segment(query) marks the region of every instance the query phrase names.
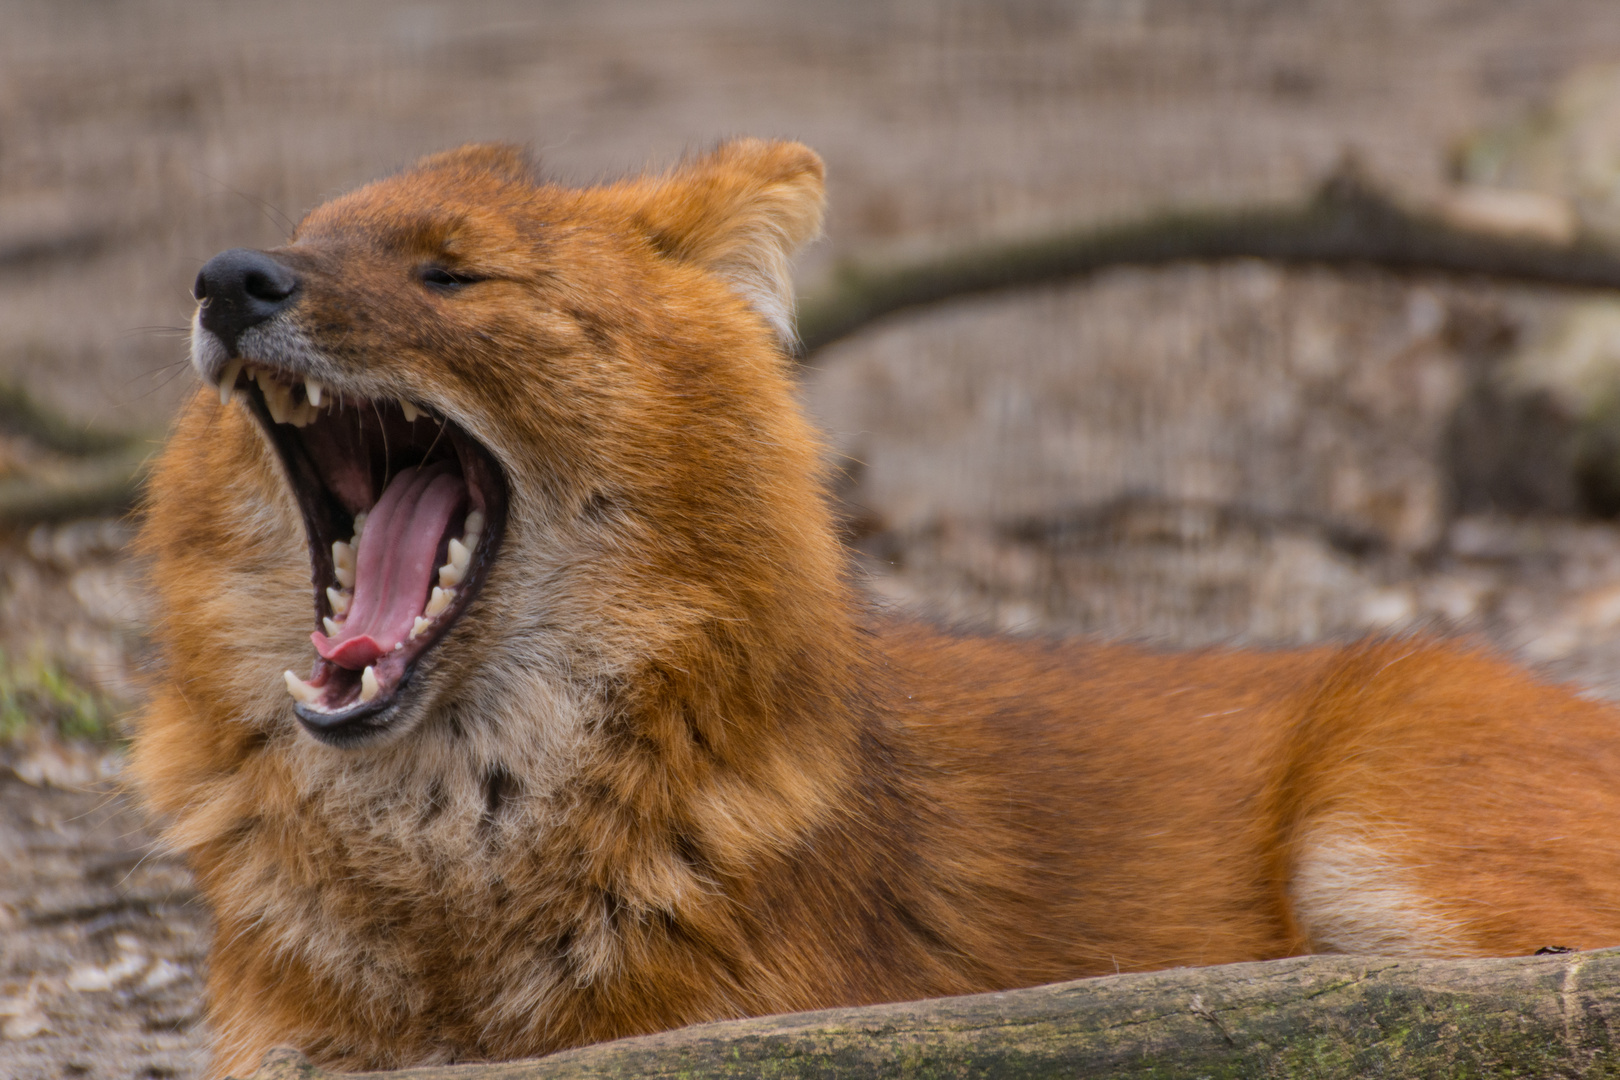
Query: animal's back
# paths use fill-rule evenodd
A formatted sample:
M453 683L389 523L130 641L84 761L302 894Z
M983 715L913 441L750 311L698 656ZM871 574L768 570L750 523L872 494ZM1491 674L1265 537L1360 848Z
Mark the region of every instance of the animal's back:
M1114 645L953 637L915 628L896 634L897 651L919 672L919 741L935 747L944 785L992 820L998 792L1018 851L1044 851L1045 927L1061 926L1086 972L1267 958L1309 951L1418 955L1513 955L1548 946L1587 948L1620 942L1620 785L1620 713L1463 644L1403 637L1307 651L1161 652Z

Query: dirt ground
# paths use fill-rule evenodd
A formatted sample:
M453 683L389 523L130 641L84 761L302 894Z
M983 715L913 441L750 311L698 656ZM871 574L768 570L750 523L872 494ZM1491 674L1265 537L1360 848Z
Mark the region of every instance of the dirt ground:
M844 259L893 257L1181 205L1229 205L1301 195L1350 152L1375 176L1417 199L1442 192L1459 140L1528 115L1574 73L1620 60L1620 8L1604 0L926 2L398 3L195 5L173 0L0 0L0 374L81 424L157 437L192 379L184 364L189 283L203 260L222 247L272 245L318 199L448 144L489 137L532 143L559 177L586 182L742 133L801 137L827 156L831 191L828 237L802 260L807 295ZM1583 480L1578 417L1514 379L1597 302L1550 292L1350 271L1232 264L1131 270L897 316L814 357L803 391L841 465L852 533L881 598L952 619L1028 633L1099 633L1179 646L1297 644L1389 630L1472 634L1594 694L1620 698L1620 531ZM0 1076L197 1077L206 1058L200 994L209 927L185 876L123 789L116 741L62 741L0 718L0 1002ZM96 519L28 525L0 538L0 707L51 712L70 734L138 701L148 612L124 522ZM35 450L1 430L0 480Z

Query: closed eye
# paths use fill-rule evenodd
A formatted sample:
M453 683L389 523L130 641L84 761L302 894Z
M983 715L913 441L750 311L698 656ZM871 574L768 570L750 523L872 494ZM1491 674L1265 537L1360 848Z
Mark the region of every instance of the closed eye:
M453 292L484 279L480 276L462 271L455 271L436 264L430 264L419 268L419 276L424 285L442 292Z

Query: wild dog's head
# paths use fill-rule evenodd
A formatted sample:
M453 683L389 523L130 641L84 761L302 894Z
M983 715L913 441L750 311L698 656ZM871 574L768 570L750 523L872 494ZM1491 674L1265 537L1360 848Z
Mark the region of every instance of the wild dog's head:
M315 209L284 248L228 251L207 262L196 280L191 359L210 389L194 400L153 477L146 539L168 620L163 635L172 673L195 709L273 723L292 712L315 739L352 746L406 730L450 701L472 701L512 670L606 679L652 656L680 668L681 640L705 625L790 625L802 604L792 593L837 577L837 555L820 504L818 446L793 405L781 341L792 332L786 257L819 227L822 164L803 146L739 141L656 177L577 191L543 183L519 150L478 145L436 157ZM303 566L312 585L297 606L268 591L289 586Z

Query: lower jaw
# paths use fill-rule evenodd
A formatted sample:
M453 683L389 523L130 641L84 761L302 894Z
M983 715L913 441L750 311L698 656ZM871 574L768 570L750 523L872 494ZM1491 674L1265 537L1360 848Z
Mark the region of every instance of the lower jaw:
M347 748L378 740L386 734L396 730L406 703L401 697L413 672L407 671L394 695L386 702L367 702L334 712L316 710L302 704L295 704L294 711L301 725L309 734L324 744L340 748Z

